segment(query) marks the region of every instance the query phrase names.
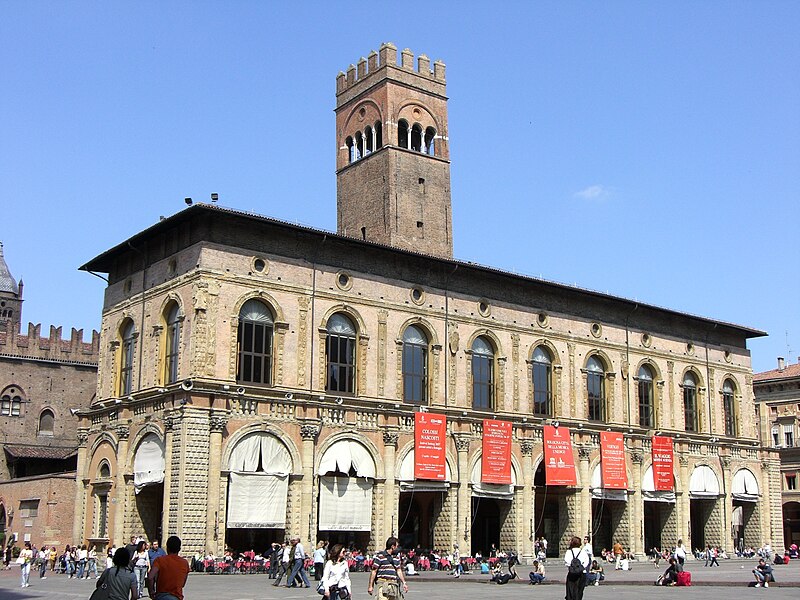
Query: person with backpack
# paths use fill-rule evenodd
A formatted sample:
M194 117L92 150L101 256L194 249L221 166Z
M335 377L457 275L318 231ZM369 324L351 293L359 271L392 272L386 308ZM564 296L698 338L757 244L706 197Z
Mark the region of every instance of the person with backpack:
M116 550L112 559L113 567L107 568L96 582L96 589L106 588L107 592L107 596L108 600L137 600L140 596L138 592L138 583L135 575L129 567L131 557L126 547L122 547Z
M564 556L564 563L568 569L565 583L566 591L565 600L582 600L586 581L585 573L590 564L590 560L588 556L581 546L581 541L579 537L573 536L570 541L569 546Z

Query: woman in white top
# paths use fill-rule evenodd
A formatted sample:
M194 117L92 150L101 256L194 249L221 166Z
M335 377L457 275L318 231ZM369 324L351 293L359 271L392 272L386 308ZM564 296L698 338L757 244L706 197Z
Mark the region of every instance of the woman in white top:
M338 597L342 600L350 599L352 588L349 573L349 566L342 551L342 544L335 544L331 550L330 555L330 559L326 562L321 583L324 591L324 598Z
M565 565L569 568L574 559L578 559L584 569L578 573L571 573L568 571L566 579L566 591L565 600L583 600L583 593L586 582L585 572L591 563L588 554L581 548L581 540L577 536L573 536L570 541L569 547L565 553L564 558Z
M145 588L145 582L150 566L149 555L147 549L147 543L144 541L140 541L137 545L135 553L131 561L137 581L137 589L139 597L141 597Z

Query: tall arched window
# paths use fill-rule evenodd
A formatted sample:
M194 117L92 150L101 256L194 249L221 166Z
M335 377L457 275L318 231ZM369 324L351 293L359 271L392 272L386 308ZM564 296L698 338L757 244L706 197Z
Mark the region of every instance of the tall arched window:
M4 391L0 400L0 416L6 416L17 417L21 416L21 412L22 398L21 393L18 388L12 386Z
M414 124L411 131L411 149L421 153L422 150L422 127L418 124Z
M655 428L655 418L654 401L653 382L654 378L652 369L646 365L642 365L639 370L638 376L639 414L639 426L651 429Z
M355 160L361 159L364 155L364 138L362 132L358 131L355 135Z
M345 143L346 143L348 156L348 163L352 163L355 162L355 149L353 139L352 137L348 136Z
M134 323L129 319L124 325L122 329L120 376L119 395L124 396L129 395L132 390L132 372L134 356L136 334Z
M479 336L473 341L471 362L472 372L472 405L475 410L493 410L494 374L494 350L490 341L485 336Z
M534 414L546 416L552 415L552 358L549 351L542 346L537 346L533 352L532 371L532 376L534 403Z
M371 127L367 126L365 130L365 155L372 153L374 151L373 144L373 131Z
M420 404L426 403L428 399L427 389L428 385L427 371L428 339L424 331L420 328L412 325L407 327L403 335L402 361L403 383L403 396L405 402Z
M326 390L332 392L355 393L356 328L350 318L340 313L331 316L327 325L326 349L327 371Z
M43 436L54 436L54 413L49 409L44 409L40 415L39 420L39 424L38 435Z
M723 384L722 393L725 435L730 436L737 436L737 430L735 416L735 409L734 398L735 388L733 383L730 379L726 379Z
M181 319L179 308L177 302L173 302L168 305L165 315L166 329L164 372L164 380L165 384L175 383L178 379L179 347L180 347Z
M251 299L244 303L239 313L237 382L270 385L272 370L274 320L271 311L262 301Z
M436 155L435 148L435 140L436 132L433 127L428 127L425 132L425 153L432 156Z
M691 372L687 371L684 377L683 384L683 396L684 408L685 430L689 432L697 432L699 428L698 425L697 400L697 381L695 376Z
M375 136L376 140L375 147L376 150L381 148L383 144L382 139L382 125L380 121L376 121L374 125Z
M605 367L598 357L592 355L587 362L586 368L588 415L588 420L601 421L606 421L605 373Z
M410 143L409 127L407 121L401 119L398 123L398 146L402 148L410 148Z

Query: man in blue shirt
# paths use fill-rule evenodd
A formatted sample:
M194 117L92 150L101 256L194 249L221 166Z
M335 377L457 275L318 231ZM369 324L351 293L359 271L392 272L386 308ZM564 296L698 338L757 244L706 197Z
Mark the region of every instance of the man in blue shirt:
M156 539L152 541L149 551L148 552L150 564L151 566L157 558L162 556L166 556L166 552L164 550L160 545L160 539Z

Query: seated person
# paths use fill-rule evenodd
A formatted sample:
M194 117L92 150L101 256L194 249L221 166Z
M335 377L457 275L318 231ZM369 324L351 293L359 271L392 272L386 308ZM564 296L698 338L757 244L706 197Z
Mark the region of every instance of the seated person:
M513 565L509 567L509 573L503 573L501 568L497 562L494 573L490 581L494 581L499 585L503 585L508 583L512 579L517 578L517 575L513 567Z
M659 578L656 583L663 586L675 586L677 582L678 565L675 558L670 558L669 565L663 574Z
M489 574L490 572L489 566L487 562L484 560L480 562L480 570L481 574Z
M774 564L785 564L783 556L776 552L774 558Z
M599 564L597 560L593 560L586 574L586 584L595 586L599 585L599 582L605 580L603 567Z
M530 583L533 585L541 583L545 578L545 574L546 576L544 565L539 562L538 560L534 560L533 565L533 570L529 573Z
M766 563L766 562L762 557L756 567L752 572L756 580L756 587L769 587L769 581L775 582L772 566Z
M405 566L406 576L417 576L420 574L416 570L412 561L408 561Z

